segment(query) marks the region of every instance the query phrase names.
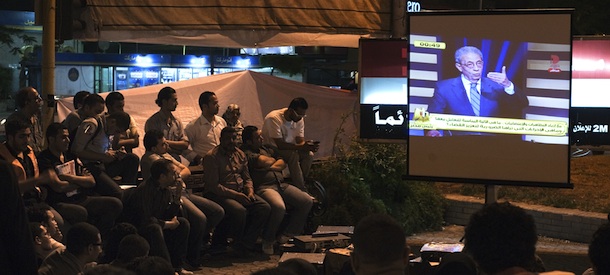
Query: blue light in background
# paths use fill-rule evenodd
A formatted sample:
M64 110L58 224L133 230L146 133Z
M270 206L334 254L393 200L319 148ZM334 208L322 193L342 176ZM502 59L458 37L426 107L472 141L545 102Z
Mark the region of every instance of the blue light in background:
M204 57L200 57L194 56L190 58L190 63L192 67L204 67L206 64L206 58Z
M135 65L139 67L150 67L154 65L153 63L153 59L151 57L147 56L140 56L140 55L135 57Z
M502 45L498 59L496 63L495 73L496 72L501 72L502 67L506 58L508 50L510 46L510 42L508 41L504 41Z

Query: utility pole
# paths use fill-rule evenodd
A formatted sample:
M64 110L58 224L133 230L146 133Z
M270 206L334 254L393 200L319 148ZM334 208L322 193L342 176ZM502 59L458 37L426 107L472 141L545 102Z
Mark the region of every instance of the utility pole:
M55 30L56 26L55 22L56 18L56 0L40 0L43 23L42 54L42 90L41 88L42 97L46 103L43 107L41 117L41 121L45 130L53 121L55 105L54 91L55 69Z
M395 39L407 38L407 19L406 12L407 14L406 5L406 0L393 0L392 5L392 14L391 37Z

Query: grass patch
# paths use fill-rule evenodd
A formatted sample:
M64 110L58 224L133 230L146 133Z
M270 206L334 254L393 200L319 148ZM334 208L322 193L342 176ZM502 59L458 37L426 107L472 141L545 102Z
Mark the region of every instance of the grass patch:
M573 189L546 188L538 187L526 187L504 186L500 187L498 197L510 201L549 206L561 208L577 209L591 212L610 213L610 188L610 155L593 155L580 158L571 159L571 171L570 179L574 186ZM457 194L482 198L485 196L485 187L482 185L447 183L436 183L435 185L442 194Z

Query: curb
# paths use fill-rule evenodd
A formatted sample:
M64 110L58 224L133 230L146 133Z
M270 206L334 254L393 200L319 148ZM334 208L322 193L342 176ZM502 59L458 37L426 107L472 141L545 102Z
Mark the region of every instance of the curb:
M523 208L534 217L537 229L539 235L576 242L587 243L590 241L593 234L601 225L608 222L608 214L602 213L588 212L572 209L567 209L513 202L513 204ZM450 224L466 225L471 215L483 206L485 200L477 198L451 194L446 194L445 198L447 202L447 206L444 217L446 222Z

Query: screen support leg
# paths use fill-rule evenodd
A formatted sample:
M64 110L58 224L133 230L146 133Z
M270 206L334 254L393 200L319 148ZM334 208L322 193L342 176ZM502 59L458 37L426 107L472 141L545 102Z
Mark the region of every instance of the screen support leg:
M498 193L500 186L492 185L485 185L485 204L491 204L497 202L498 197Z

